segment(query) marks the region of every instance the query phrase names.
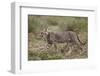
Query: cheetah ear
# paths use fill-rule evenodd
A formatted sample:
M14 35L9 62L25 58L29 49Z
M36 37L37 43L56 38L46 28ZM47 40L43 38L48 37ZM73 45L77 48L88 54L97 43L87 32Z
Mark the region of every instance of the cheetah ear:
M48 29L47 26L44 30L45 34L48 35Z
M48 28L47 27L43 30L46 32L48 32Z

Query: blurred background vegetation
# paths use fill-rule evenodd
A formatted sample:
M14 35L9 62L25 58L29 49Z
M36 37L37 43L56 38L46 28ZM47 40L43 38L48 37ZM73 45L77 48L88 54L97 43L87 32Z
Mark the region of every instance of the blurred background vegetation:
M51 16L35 15L28 15L28 59L31 60L39 60L54 59L62 59L66 58L64 59L68 58L72 59L73 58L85 58L87 57L87 53L86 51L83 55L77 56L73 54L69 56L66 56L60 53L61 52L57 53L56 53L53 47L49 49L48 50L44 48L45 49L41 49L40 47L44 47L46 45L46 41L45 41L38 36L40 32L44 30L46 28L48 28L48 31L51 32L65 31L69 30L74 31L77 33L78 33L78 34L80 38L83 42L86 40L87 40L88 32L87 34L88 30L88 18L86 17L82 17L66 16Z

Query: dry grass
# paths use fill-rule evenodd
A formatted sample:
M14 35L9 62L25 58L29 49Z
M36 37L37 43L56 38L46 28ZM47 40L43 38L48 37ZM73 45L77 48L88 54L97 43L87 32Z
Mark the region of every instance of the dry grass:
M76 59L87 58L88 56L87 55L87 47L86 46L88 45L83 46L86 47L86 49L84 49L84 51L81 55L79 51L81 50L79 49L75 48L77 49L73 48L75 49L69 54L68 53L69 50L65 50L67 49L63 47L67 44L65 43L61 43L57 44L57 52L54 47L55 46L51 46L48 50L46 47L47 44L46 41L39 39L41 40L35 40L33 34L30 33L29 35L30 37L29 38L34 40L29 40L29 45L28 49L29 47L28 54L28 59L31 60L46 60L50 59L48 60L57 59ZM65 52L60 52L63 50Z

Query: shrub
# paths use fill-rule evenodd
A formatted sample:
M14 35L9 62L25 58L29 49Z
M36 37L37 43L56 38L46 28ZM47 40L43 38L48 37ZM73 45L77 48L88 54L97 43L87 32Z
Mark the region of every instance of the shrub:
M53 25L54 26L58 25L58 22L56 20L52 19L48 19L47 23L49 24L47 25Z
M39 30L41 26L39 20L38 22L37 18L35 19L34 17L30 16L28 18L28 32L30 33L31 32L35 33Z

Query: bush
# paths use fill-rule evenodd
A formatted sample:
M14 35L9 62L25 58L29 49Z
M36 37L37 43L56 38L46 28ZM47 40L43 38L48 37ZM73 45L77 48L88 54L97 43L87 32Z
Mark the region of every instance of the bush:
M39 29L40 31L40 28L41 26L39 21L33 17L31 16L29 16L28 19L28 32L30 33L31 32L36 33Z
M50 19L46 22L48 22L48 25L53 25L54 26L58 25L58 22L57 21L53 19Z

